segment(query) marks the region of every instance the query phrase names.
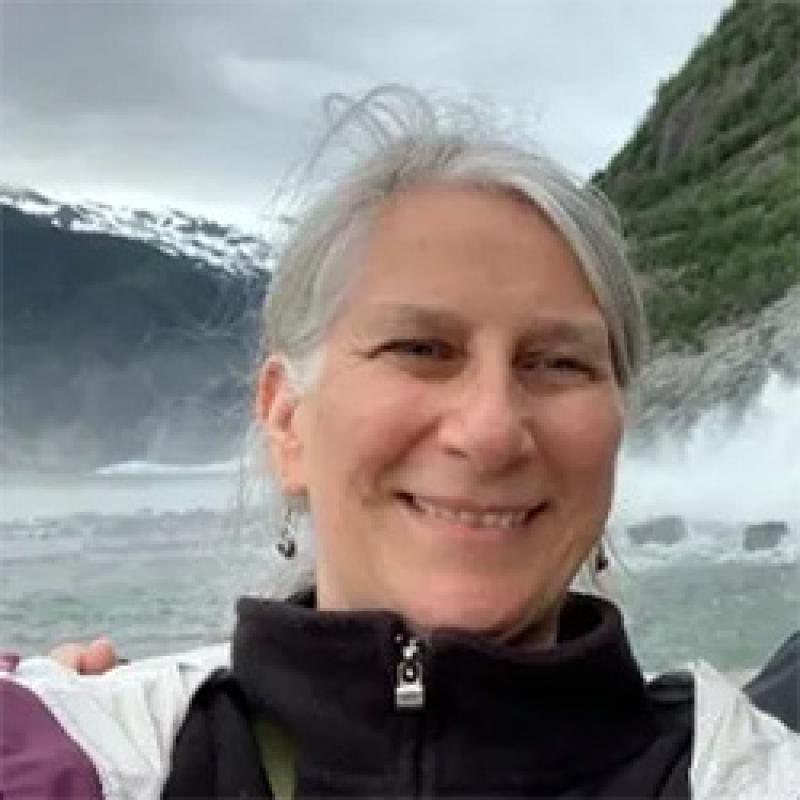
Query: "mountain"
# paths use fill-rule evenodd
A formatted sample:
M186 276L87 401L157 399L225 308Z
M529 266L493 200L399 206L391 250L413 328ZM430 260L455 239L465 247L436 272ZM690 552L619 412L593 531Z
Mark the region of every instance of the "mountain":
M594 180L619 207L634 260L642 276L648 310L659 351L704 349L718 325L753 325L759 311L782 298L800 279L800 14L796 3L765 0L740 0L723 14L714 33L699 43L683 68L659 86L656 100L629 142Z
M739 0L723 14L713 34L699 42L681 71L660 84L655 101L628 143L594 179L620 211L632 257L640 275L655 342L654 358L646 365L636 404L631 442L651 446L654 434L687 430L705 411L724 405L731 425L748 409L772 373L793 381L800 381L800 46L800 14L795 3L760 0Z
M175 213L169 218L138 212L116 212L106 206L65 206L31 193L19 193L1 203L2 253L0 268L2 291L2 392L0 396L2 463L8 468L84 469L118 461L143 458L173 462L197 462L235 453L249 414L251 377L255 366L261 302L271 275L260 255L270 253L268 243L238 236L233 229Z
M271 268L274 256L269 241L263 237L246 232L232 225L225 225L203 217L192 216L175 209L155 211L91 202L70 203L50 198L32 190L0 184L0 205L48 221L53 227L77 233L102 233L147 243L168 255L183 256L229 272L247 272L253 269Z

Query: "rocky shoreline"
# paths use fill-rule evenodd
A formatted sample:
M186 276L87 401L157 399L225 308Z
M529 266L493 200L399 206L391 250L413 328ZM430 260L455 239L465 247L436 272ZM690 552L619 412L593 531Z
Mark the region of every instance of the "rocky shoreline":
M734 422L747 408L762 388L771 374L778 374L792 382L800 382L800 283L782 298L766 308L755 318L744 323L717 328L707 336L705 351L697 353L657 353L645 367L632 404L632 441L641 443L655 432L687 432L703 413L724 405Z

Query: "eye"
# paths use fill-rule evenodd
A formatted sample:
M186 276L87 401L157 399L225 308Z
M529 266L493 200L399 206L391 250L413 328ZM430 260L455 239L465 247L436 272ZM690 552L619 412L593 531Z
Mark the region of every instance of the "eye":
M422 359L428 358L445 360L454 357L454 348L447 343L436 339L413 338L394 340L386 343L379 348L379 352L381 352Z
M576 358L559 356L560 357L554 357L545 361L546 368L558 371L569 372L587 373L591 371L590 365Z
M571 355L540 353L531 353L520 359L519 366L529 374L561 381L568 381L586 379L594 376L595 370L591 362Z

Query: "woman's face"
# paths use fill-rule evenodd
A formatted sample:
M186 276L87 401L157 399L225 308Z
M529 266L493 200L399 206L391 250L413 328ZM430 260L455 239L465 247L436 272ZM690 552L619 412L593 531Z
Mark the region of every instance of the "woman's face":
M276 458L287 491L307 493L318 541L318 600L321 608L391 608L422 629L451 625L507 640L526 630L535 642L551 639L559 605L577 569L603 531L612 496L616 456L621 434L622 400L613 372L607 327L569 246L537 210L517 199L476 189L426 187L393 198L357 255L357 275L344 309L327 336L319 380L307 394L297 399L279 374L265 404Z

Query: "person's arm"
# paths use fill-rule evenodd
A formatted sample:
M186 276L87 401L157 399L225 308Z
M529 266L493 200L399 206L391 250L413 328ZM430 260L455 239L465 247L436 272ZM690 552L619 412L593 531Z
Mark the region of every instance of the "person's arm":
M743 689L756 706L780 720L793 731L800 733L800 630L787 639L762 669Z

